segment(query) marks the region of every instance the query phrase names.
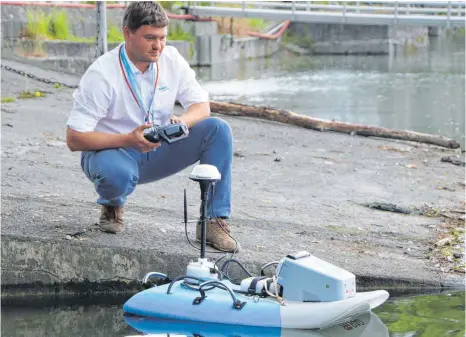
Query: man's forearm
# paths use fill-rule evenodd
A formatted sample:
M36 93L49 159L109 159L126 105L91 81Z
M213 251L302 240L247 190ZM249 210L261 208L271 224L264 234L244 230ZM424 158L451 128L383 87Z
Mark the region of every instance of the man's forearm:
M67 145L71 151L82 151L101 150L111 148L127 147L128 143L128 134L110 134L99 132L85 132L81 133L68 128L67 131Z
M181 120L190 128L196 124L200 121L210 116L210 103L208 102L204 102L200 103L192 104L186 111L183 115L178 118Z

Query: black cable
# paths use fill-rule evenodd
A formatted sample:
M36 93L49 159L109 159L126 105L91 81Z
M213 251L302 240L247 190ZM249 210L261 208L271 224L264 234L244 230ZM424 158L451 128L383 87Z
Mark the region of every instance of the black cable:
M214 183L210 192L211 196L210 201L210 205L212 213L218 225L235 243L235 249L230 258L224 264L228 265L228 261L233 259L238 250L238 244L237 240L228 233L223 227L219 221L215 213L214 208L214 203L215 185ZM217 263L229 255L229 252L223 256L215 261L214 265L214 269L222 278L226 278L232 283L237 285L236 280L232 280L229 275L229 268L226 275L223 271L223 266L221 271L217 267ZM185 233L186 238L189 244L196 250L200 251L201 249L197 247L193 244L189 238L187 228L187 205L185 201L185 208L186 210L184 215ZM217 254L224 254L226 251L206 251L206 253ZM249 272L239 261L237 261L241 266L245 272L251 276Z
M189 284L190 283L186 282L186 279L185 279L182 284L185 287L191 290L199 291L199 285ZM207 289L202 289L206 291L207 291L211 290L215 288L215 286L211 286L211 287Z
M228 256L228 253L226 254L215 261L214 265L214 269L217 269L217 263L219 262L227 256ZM220 270L218 270L221 276L220 280L223 279L224 275L226 277Z
M187 221L184 221L185 227L185 235L188 242L193 248L199 251L201 250L201 249L197 247L193 244L189 238L187 228ZM221 254L225 252L221 251L206 251L206 253L217 254ZM187 219L187 215L186 213L185 220Z
M226 261L224 261L226 262L222 265L221 272L225 274L226 274L227 278L234 284L238 285L238 283L234 281L237 281L235 280L231 280L230 275L229 277L229 272L225 273L224 273L224 269L231 263L233 262L237 263L240 267L249 277L253 277L253 276L242 263L235 259L230 259Z
M225 261L225 263L230 260L233 259L238 250L238 244L237 240L228 233L223 227L220 223L217 216L216 215L214 209L214 202L215 186L214 184L211 193L211 211L216 221L218 226L235 242L235 249L231 256L229 260ZM234 284L238 284L238 283L231 279L229 273L229 268L226 273L226 275L223 271L223 266L221 272L230 282ZM216 266L216 263L227 256L229 254L227 253L226 255L217 261L216 261L214 266Z

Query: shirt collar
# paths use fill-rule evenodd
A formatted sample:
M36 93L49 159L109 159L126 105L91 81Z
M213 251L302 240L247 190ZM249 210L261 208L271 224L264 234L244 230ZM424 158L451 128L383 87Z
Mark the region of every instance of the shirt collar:
M123 52L125 56L128 61L130 68L133 74L137 74L138 73L142 74L142 73L134 64L130 59L126 51L125 44L123 44ZM154 63L152 62L150 62L149 67L146 71L145 73L154 71Z

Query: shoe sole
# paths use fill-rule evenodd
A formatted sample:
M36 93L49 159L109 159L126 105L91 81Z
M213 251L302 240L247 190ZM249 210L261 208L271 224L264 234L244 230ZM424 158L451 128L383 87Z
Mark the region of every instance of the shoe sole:
M206 240L206 244L207 244L220 251L224 252L231 253L235 252L234 250L225 250L218 247L219 246L215 244ZM240 250L240 246L238 242L237 246L236 253L238 253ZM196 238L195 242L201 243L201 240Z
M125 231L124 230L123 228L120 232L119 230L119 232L106 230L107 229L103 229L99 226L98 225L99 230L106 233L115 234L119 234Z

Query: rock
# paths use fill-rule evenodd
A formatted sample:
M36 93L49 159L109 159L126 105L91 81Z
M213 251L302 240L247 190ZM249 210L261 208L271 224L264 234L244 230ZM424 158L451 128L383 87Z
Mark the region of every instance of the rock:
M458 259L462 257L462 254L458 253L454 253L453 256L453 257Z
M452 238L450 237L445 237L445 238L438 240L435 244L435 246L440 247L442 247L446 245L450 245L452 241Z

